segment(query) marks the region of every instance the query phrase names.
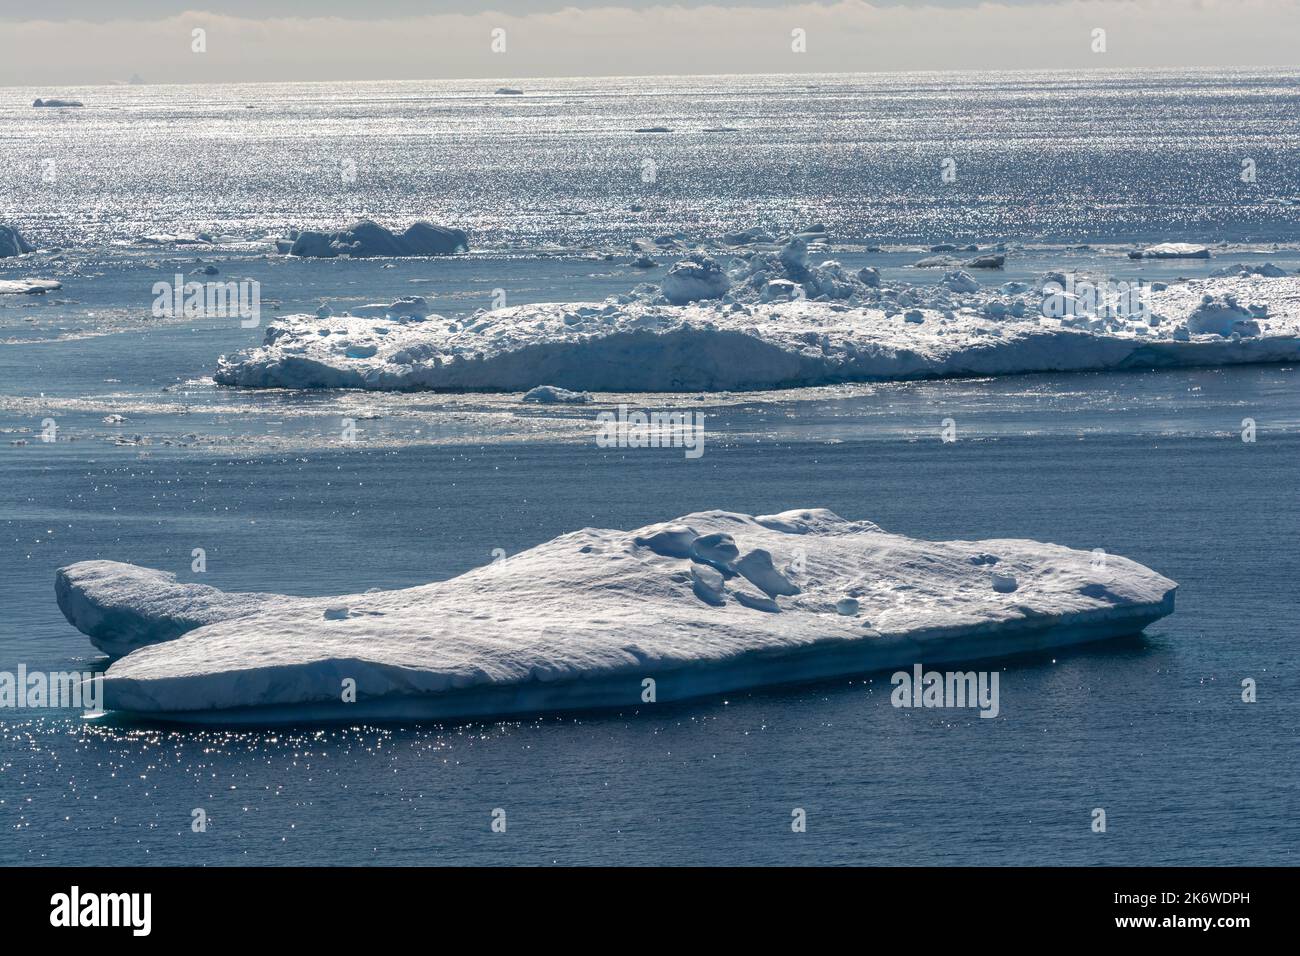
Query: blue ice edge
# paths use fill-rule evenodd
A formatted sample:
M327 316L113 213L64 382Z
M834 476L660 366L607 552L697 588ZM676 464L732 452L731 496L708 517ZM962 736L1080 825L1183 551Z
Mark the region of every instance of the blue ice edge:
M114 702L131 696L133 680L118 677L105 682L105 704L117 719L209 726L262 727L354 724L358 722L427 721L461 721L633 707L643 710L656 707L641 700L643 678L654 678L658 704L704 698L735 691L805 683L895 669L990 660L1138 635L1150 624L1174 612L1176 585L1159 602L1087 611L1076 614L969 626L926 629L847 640L835 638L792 651L747 651L724 662L681 666L657 670L650 666L557 680L481 686L422 695L389 695L344 704L341 700L200 710L138 711ZM355 662L339 659L333 662L341 676L353 671ZM302 665L266 668L266 673L283 672L286 679Z

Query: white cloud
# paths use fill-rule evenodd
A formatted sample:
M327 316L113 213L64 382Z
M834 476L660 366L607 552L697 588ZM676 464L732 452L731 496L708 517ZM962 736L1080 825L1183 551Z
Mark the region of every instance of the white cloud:
M321 17L255 19L197 12L161 19L87 21L8 21L0 31L0 85L18 86L90 84L117 81L138 72L152 81L173 83L272 80L467 78L687 73L860 72L904 70L1239 66L1283 65L1292 62L1300 33L1300 0L1089 0L1021 5L986 3L971 7L875 6L856 0L830 4L793 4L782 7L600 7L521 15L482 13L368 20ZM198 26L207 30L207 53L191 53L191 31ZM491 53L490 30L506 29L507 53ZM807 31L807 53L791 52L791 29ZM1092 52L1092 30L1106 29L1107 53Z

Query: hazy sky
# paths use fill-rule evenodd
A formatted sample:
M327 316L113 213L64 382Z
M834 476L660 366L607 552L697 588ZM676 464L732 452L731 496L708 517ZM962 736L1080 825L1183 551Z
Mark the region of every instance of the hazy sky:
M861 72L905 70L1242 66L1289 66L1300 60L1300 0L970 0L795 2L784 0L717 0L711 3L653 0L495 0L489 4L445 0L0 0L0 86L48 86L117 83L137 74L149 82L178 83L271 80L478 78L686 73ZM195 29L206 31L206 52L193 51ZM504 53L492 50L493 30L504 30ZM1105 52L1097 52L1097 30L1104 30ZM803 31L805 49L798 52L796 31Z

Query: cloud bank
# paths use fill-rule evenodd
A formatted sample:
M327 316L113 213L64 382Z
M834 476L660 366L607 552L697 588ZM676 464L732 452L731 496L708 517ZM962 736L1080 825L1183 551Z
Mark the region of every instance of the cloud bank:
M473 78L678 74L861 72L912 70L1253 66L1292 64L1300 32L1300 0L1074 0L1014 5L983 3L967 7L875 6L859 0L829 4L806 3L772 7L712 6L594 7L519 15L485 12L365 20L336 17L250 18L196 11L159 19L45 21L10 17L0 21L0 86L98 85L140 74L152 82L181 83L253 81ZM192 52L194 29L206 30L206 52ZM504 30L504 52L493 51L493 30ZM1104 30L1104 52L1096 52L1098 30ZM805 37L804 52L796 52L799 29Z

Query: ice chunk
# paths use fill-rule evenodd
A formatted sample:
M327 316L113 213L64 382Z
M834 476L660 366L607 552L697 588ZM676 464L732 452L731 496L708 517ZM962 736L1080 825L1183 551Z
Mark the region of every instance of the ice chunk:
M663 279L662 288L665 298L674 305L683 305L702 299L715 299L725 295L731 284L726 274L715 260L707 257L699 257L695 259L679 262L671 267Z
M34 247L29 244L16 228L0 223L0 258L10 257L24 254L34 251Z
M529 390L523 397L523 401L532 403L547 404L581 404L590 403L593 399L589 393L574 391L550 385L542 385Z
M649 531L633 538L635 545L646 547L660 555L672 557L687 558L691 556L693 543L699 536L697 532L688 526L675 524L669 524L645 530Z
M468 238L464 230L439 226L424 222L416 222L399 235L370 220L362 220L340 232L330 233L307 231L299 233L290 249L290 255L301 257L326 258L347 255L355 258L368 257L416 257L448 255L468 251Z
M1001 593L1012 593L1018 589L1018 583L1015 575L993 572L991 580L994 591Z
M17 280L0 280L0 295L12 294L27 295L38 295L57 290L62 288L62 284L56 280L36 279L19 279Z
M1186 258L1207 259L1211 257L1211 253L1208 247L1194 243L1166 242L1150 246L1142 250L1129 251L1129 257L1136 259L1142 258L1157 259Z
M731 570L730 566L740 553L732 535L724 532L700 535L692 542L691 555L697 560Z
M423 319L429 316L432 311L426 299L421 296L403 296L388 304L375 303L352 307L348 310L349 314L360 317L411 318Z
M885 533L869 522L848 521L822 509L806 509L763 518L725 512L704 512L630 532L586 528L516 554L503 567L484 567L446 581L406 589L311 599L232 594L176 582L171 575L100 560L62 569L58 579L60 608L99 645L134 650L107 669L104 690L108 708L181 721L262 724L370 719L449 719L613 706L641 706L642 679L655 677L659 702L776 683L824 678L906 666L996 657L1130 634L1173 610L1175 583L1125 558L1108 554L1104 583L1097 580L1091 552L1022 540L928 542ZM696 530L722 558L729 540L752 552L804 555L800 593L774 601L749 591L747 581L678 554ZM971 558L998 553L999 568L1019 582L1013 601L989 587L989 569ZM849 597L871 618L827 612ZM344 681L355 682L356 702L343 701Z
M770 597L798 594L801 590L774 567L770 552L763 549L754 549L735 562L735 570Z
M1211 334L1226 337L1236 334L1243 336L1257 336L1260 332L1259 325L1254 320L1255 316L1247 309L1240 306L1233 295L1217 297L1207 295L1186 320L1187 330L1193 334Z
M722 575L713 567L702 564L692 564L691 569L691 574L694 592L700 599L713 606L723 606L725 602L724 592L725 584Z

